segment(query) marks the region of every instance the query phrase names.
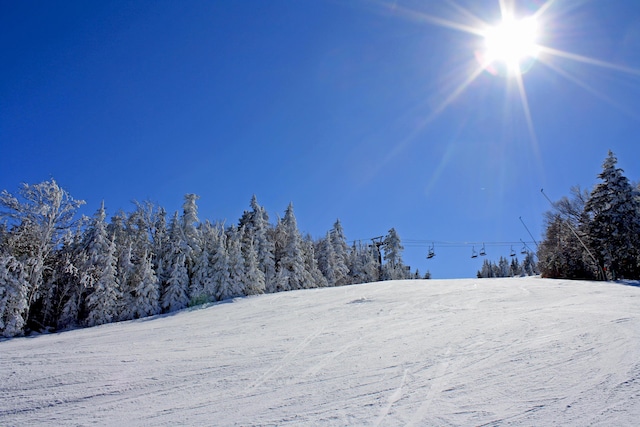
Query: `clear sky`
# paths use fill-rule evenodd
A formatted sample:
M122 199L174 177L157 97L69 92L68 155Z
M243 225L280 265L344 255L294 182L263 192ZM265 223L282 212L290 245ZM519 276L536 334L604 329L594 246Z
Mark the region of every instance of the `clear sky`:
M469 256L485 242L488 260L509 255L511 244L497 246L495 242L526 242L534 247L520 216L538 241L543 231L543 213L550 207L539 191L542 187L553 200L568 194L572 184L592 188L609 149L615 152L628 178L640 181L640 3L636 0L502 1L504 11L512 5L518 19L534 13L538 27L535 57L526 60L521 73L501 71L499 63L487 64L483 30L502 21L499 0L369 2L365 1L222 0L212 1L0 1L0 188L15 192L21 182L36 183L53 178L74 197L88 201L83 213L92 214L104 199L109 214L133 209L132 200L151 200L171 211L180 209L184 193L199 194L200 219L237 221L255 193L274 221L293 202L300 230L318 239L340 218L348 240L366 240L396 228L405 245L404 262L437 278L472 277L483 261ZM429 243L434 242L436 257L426 260Z

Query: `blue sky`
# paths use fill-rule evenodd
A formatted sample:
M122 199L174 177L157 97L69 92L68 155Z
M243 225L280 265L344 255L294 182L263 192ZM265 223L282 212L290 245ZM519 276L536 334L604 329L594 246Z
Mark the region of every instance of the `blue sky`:
M485 241L488 260L509 255L511 244L496 246L496 242L532 241L518 217L522 218L538 241L543 231L543 214L549 206L539 192L542 187L553 200L568 194L571 185L593 186L609 148L617 154L621 166L632 181L640 180L640 4L633 0L591 1L522 1L515 4L519 17L541 10L539 44L548 48L521 78L525 102L517 78L478 70L482 37L461 29L500 22L499 0L370 2L366 1L168 1L54 2L48 1L0 2L0 188L15 192L21 182L37 183L54 177L73 197L87 201L85 213L92 214L104 199L109 214L132 209L131 200L151 200L171 211L180 209L184 193L199 194L200 219L237 221L255 193L274 221L292 201L300 229L316 238L324 235L339 217L349 240L374 238L395 227L405 244L404 262L436 278L471 277L481 266L482 258L470 259L471 251ZM425 260L430 242L435 242L436 258Z

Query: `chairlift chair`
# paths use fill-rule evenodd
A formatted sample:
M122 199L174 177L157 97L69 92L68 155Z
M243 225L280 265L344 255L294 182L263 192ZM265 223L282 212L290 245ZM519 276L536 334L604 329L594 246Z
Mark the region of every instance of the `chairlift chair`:
M526 245L524 245L521 250L521 252L520 250L521 254L528 254L528 249L527 251Z
M475 251L475 247L473 245L472 249L472 253L471 258L476 258L478 257L478 253Z
M513 250L513 246L511 246L510 252L510 256L512 257L516 256L516 253L514 249Z
M485 256L486 254L485 246L483 242L483 245L481 249L480 250L479 255L481 256Z
M435 256L434 245L435 244L432 244L428 251L427 259L430 259L434 257Z

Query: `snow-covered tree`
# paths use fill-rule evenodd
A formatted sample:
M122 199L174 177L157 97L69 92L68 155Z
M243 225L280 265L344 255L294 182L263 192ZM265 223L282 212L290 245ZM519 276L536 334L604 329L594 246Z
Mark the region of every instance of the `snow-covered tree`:
M259 269L263 272L265 279L265 292L275 292L275 276L276 272L275 251L275 244L272 238L273 234L273 228L269 223L269 218L265 209L259 205L256 196L253 194L250 205L253 210L244 212L239 223L239 227L244 229L242 247L246 250L252 242L257 254L258 264Z
M55 294L51 299L50 304L53 308L53 316L51 325L57 329L65 329L79 325L82 309L83 311L85 289L82 283L82 269L86 264L86 254L83 248L83 232L79 227L75 233L69 233L65 239L63 246L56 253L55 267L52 271L50 279L54 284L49 287L55 290Z
M326 279L328 286L336 286L338 273L337 268L338 260L331 239L330 233L328 232L325 238L320 239L316 246L316 254L318 267Z
M246 294L251 295L264 294L266 288L264 272L259 268L258 255L253 240L248 243L248 246L244 252L245 271L246 279Z
M35 185L23 184L17 197L4 190L0 194L0 220L6 220L10 227L8 239L9 254L21 263L28 284L27 295L27 308L24 314L26 321L43 327L41 313L32 313L31 308L35 307L38 299L49 294L49 290L41 288L46 284L44 275L47 270L52 268L52 252L61 245L65 235L75 224L74 216L78 208L83 205L84 201L74 199L52 179Z
M407 271L402 259L402 254L404 247L402 246L400 238L395 228L391 228L383 240L384 250L384 257L385 263L382 267L383 280L398 280L407 278Z
M366 283L378 281L380 280L380 254L377 247L374 245L364 245L361 243L358 244L354 243L349 253L349 275L350 283L354 284L359 283Z
M7 337L11 337L23 334L26 322L27 302L29 286L22 264L13 256L6 254L0 254L0 335Z
M225 297L228 298L237 297L246 295L246 286L245 263L241 248L241 234L235 226L231 226L227 233L227 249L229 280L229 285L227 288Z
M158 280L161 293L164 288L168 278L167 274L169 266L171 247L170 246L169 236L166 219L166 212L161 206L155 214L153 220L154 224L154 228L152 237L151 250L153 264L153 268Z
M86 290L86 303L87 317L86 322L88 326L92 326L111 322L118 319L119 313L119 301L121 297L118 280L115 237L108 238L105 220L106 215L103 203L95 215L85 235L84 245L86 254L86 260L82 270L81 280Z
M286 211L283 219L278 223L276 233L278 238L276 250L280 249L280 255L277 260L276 291L286 291L306 288L313 282L313 278L305 267L305 260L302 245L302 239L297 226L297 221L294 214L292 202L290 203Z
M585 220L584 207L590 194L576 186L571 188L571 197L565 197L554 203L554 210L545 214L545 235L537 251L539 261L537 267L532 255L528 255L523 262L523 273L530 276L539 268L541 273L544 277L559 278L596 278L598 267L592 260L580 241L586 241L587 237L584 226Z
M332 230L328 233L335 257L335 263L333 266L334 284L331 286L340 286L349 284L349 269L348 265L349 261L349 250L343 228L339 219L334 224Z
M212 276L215 287L215 296L217 300L223 300L233 297L235 289L230 277L229 256L227 250L227 236L222 225L218 225L215 229L216 232L214 237L211 261Z
M638 194L627 178L623 174L623 170L617 167L617 158L610 150L603 164L603 171L597 176L603 181L596 185L592 191L589 199L585 205L585 212L587 216L586 227L589 245L602 268L606 271L609 278L640 278L640 205Z
M93 258L95 263L94 266L98 274L95 281L92 282L90 288L86 301L87 313L87 318L86 322L88 326L93 326L112 322L118 320L119 312L119 303L120 293L117 278L117 269L116 248L114 239L111 239L106 254L99 254L99 258Z
M190 282L189 293L191 297L191 305L204 303L215 300L215 291L212 283L213 279L212 277L213 273L211 267L211 248L214 240L208 236L211 232L211 224L207 221L199 227L199 233L201 237L201 242L200 253L194 263L192 276Z
M132 293L128 310L129 313L128 318L142 318L160 313L160 289L158 279L153 269L151 255L145 252L142 258L136 266L135 273L132 278Z
M202 245L201 238L198 227L198 210L196 202L199 198L199 196L192 194L185 194L184 199L182 221L183 236L185 247L184 251L186 256L186 261L190 279L193 275L194 271L194 267L200 254Z
M187 266L187 257L185 251L186 244L184 242L182 229L176 212L173 217L169 227L169 242L170 248L166 254L164 263L166 267L165 273L166 277L166 281L161 292L161 306L164 312L170 312L182 309L187 307L190 300L188 293L189 281Z
M306 285L306 288L327 287L328 284L326 279L318 267L318 263L315 254L314 244L310 235L308 235L301 241L301 247L303 255L305 269L308 273L311 279Z

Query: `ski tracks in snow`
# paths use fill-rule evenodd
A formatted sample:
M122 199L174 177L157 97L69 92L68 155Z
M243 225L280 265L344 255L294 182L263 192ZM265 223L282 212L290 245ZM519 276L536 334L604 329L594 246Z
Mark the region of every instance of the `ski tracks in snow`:
M309 335L284 356L281 360L270 368L243 391L243 394L248 395L283 369L289 366L290 361L294 360L309 344L323 332L324 328L320 328L319 330Z

